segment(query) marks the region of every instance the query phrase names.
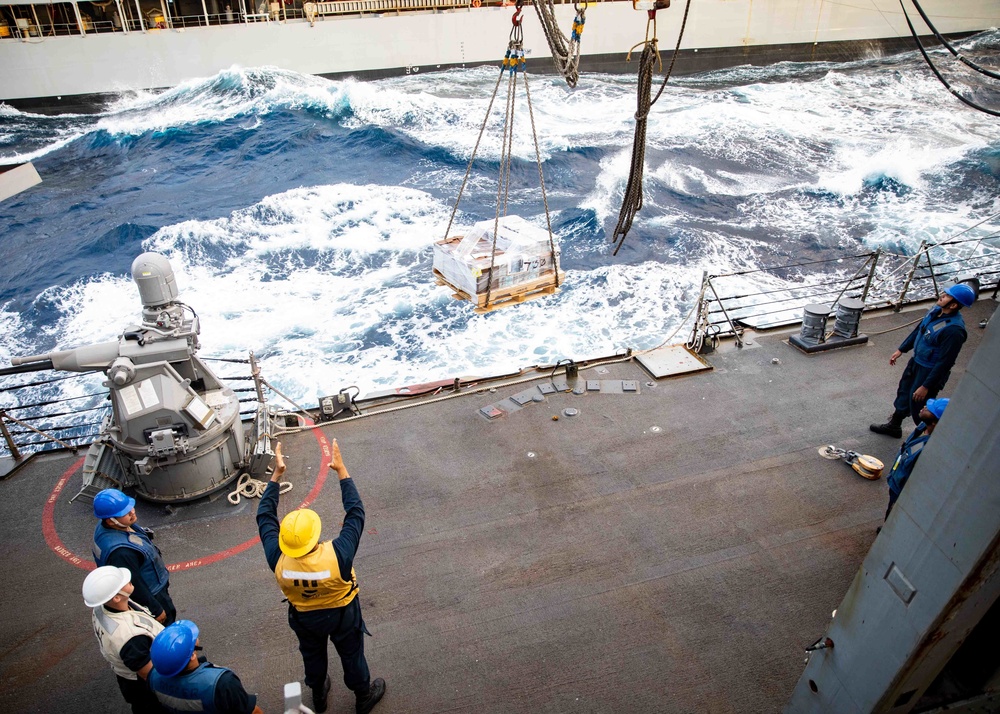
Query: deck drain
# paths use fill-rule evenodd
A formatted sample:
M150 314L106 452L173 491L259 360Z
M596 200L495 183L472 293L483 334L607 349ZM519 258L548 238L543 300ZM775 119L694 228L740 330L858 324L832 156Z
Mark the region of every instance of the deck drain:
M579 414L579 410L575 408L570 407L566 408L562 412L564 416L569 417L575 416Z
M649 430L654 433L658 433L662 431L661 427L657 426L653 425L655 426L651 426Z
M526 453L527 458L532 459L536 457L536 456L535 452L530 452L530 451Z

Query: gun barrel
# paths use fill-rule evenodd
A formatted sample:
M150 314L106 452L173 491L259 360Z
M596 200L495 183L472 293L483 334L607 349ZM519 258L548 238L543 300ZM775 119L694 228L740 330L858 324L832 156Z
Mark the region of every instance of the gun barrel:
M23 371L35 371L45 369L54 369L77 372L101 371L107 368L119 353L119 343L116 341L84 346L74 349L13 358L10 363L16 367L22 367Z
M34 361L32 363L19 366L0 368L0 376L2 376L54 369L54 367L51 360L45 359L46 360ZM17 364L12 360L12 363Z

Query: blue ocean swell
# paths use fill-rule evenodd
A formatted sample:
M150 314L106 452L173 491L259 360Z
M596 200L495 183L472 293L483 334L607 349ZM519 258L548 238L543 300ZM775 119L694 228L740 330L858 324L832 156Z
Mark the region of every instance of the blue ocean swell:
M245 289L267 289L278 304L310 270L353 281L356 303L340 302L333 309L343 320L343 339L328 347L337 365L369 365L378 349L392 352L377 380L436 379L439 362L421 362L428 341L490 339L493 333L481 326L511 320L510 311L477 318L441 290L430 289L431 243L440 237L466 170L468 154L445 134L468 130L450 104L426 100L429 77L381 83L390 98L363 119L351 99L352 84L319 82L268 70L224 73L214 79L90 117L47 118L0 112L0 152L8 156L33 154L44 184L0 205L5 259L0 266L0 301L22 321L18 353L48 350L62 338L50 328L80 306L64 299L65 289L126 276L134 256L166 235L180 264L205 266L219 280L261 266ZM562 324L568 335L609 334L608 344L631 343L667 327L688 311L702 268L723 272L764 265L839 258L880 245L912 252L927 225L941 237L997 210L1000 130L962 106L928 77L919 57L912 54L857 63L740 68L680 79L650 119L643 207L618 257L611 258L607 236L616 222L625 176L618 168L631 145L634 78L585 76L575 97L580 104L578 126L548 126L565 135L542 136L548 203L570 281L545 309L567 311ZM368 219L406 229L406 208L390 206L373 217L367 207L357 219L313 216L300 242L277 241L298 218L281 199L305 210L296 190L331 186L387 188L419 191L441 225L428 221L424 247L359 248L346 240ZM494 217L498 160L486 152L477 159L459 209L458 227ZM521 155L512 162L511 211L545 225L535 163ZM244 341L276 355L315 336L319 329L299 324L256 345L252 333ZM441 98L454 94L456 83L485 93L493 73L442 73ZM608 96L624 106L622 124L597 137L585 130L601 123ZM913 156L878 155L881 146L911 135ZM528 360L551 336L525 324ZM629 292L646 276L667 286L640 299ZM996 36L976 39L976 52L995 55ZM343 198L316 192L333 210ZM383 311L372 308L389 292L395 296ZM561 345L548 345L541 356L560 356ZM987 100L992 89L974 84ZM211 315L212 305L194 305Z

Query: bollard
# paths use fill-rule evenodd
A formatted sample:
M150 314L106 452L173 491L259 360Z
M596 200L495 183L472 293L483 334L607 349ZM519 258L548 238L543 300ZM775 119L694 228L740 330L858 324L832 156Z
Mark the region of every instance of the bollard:
M833 334L841 338L850 339L857 336L862 312L865 306L863 301L852 298L844 298L838 303L836 317Z
M830 311L828 305L818 304L809 304L804 307L803 312L802 325L799 340L804 343L809 344L822 344L825 340L826 323Z

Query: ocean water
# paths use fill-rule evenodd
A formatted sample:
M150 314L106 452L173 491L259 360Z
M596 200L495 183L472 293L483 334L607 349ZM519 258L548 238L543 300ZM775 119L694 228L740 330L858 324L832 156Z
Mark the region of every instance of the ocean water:
M496 80L497 68L470 69L369 82L329 81L270 68L235 69L155 95L123 94L98 114L54 117L26 114L0 104L0 159L33 161L44 181L41 185L0 205L0 359L111 340L139 318L141 304L128 272L133 258L145 249L163 252L173 264L183 301L198 311L204 356L242 358L254 350L267 379L295 399L312 406L316 395L356 384L361 393L458 376L498 374L523 367L655 346L678 327L696 300L702 272L720 273L853 255L881 246L894 253L912 252L922 240L940 241L1000 211L1000 120L961 105L931 75L918 55L911 53L844 64L812 63L738 68L673 79L649 117L644 206L617 257L609 244L629 170L636 82L634 75L583 75L574 91L554 76L530 75L531 93L551 216L567 280L557 295L480 316L432 278L432 244L443 237ZM498 112L493 111L451 234L494 215L501 144ZM545 226L529 120L523 104L516 120L509 212ZM0 394L0 408L38 397L66 397L98 391L99 376ZM986 81L936 54L954 84L979 101L1000 107L1000 94ZM999 65L1000 32L967 39L962 48L972 56ZM733 289L747 292L782 281L755 273L736 280ZM817 265L786 279L793 282L830 268ZM24 382L30 375L5 378L4 384Z

